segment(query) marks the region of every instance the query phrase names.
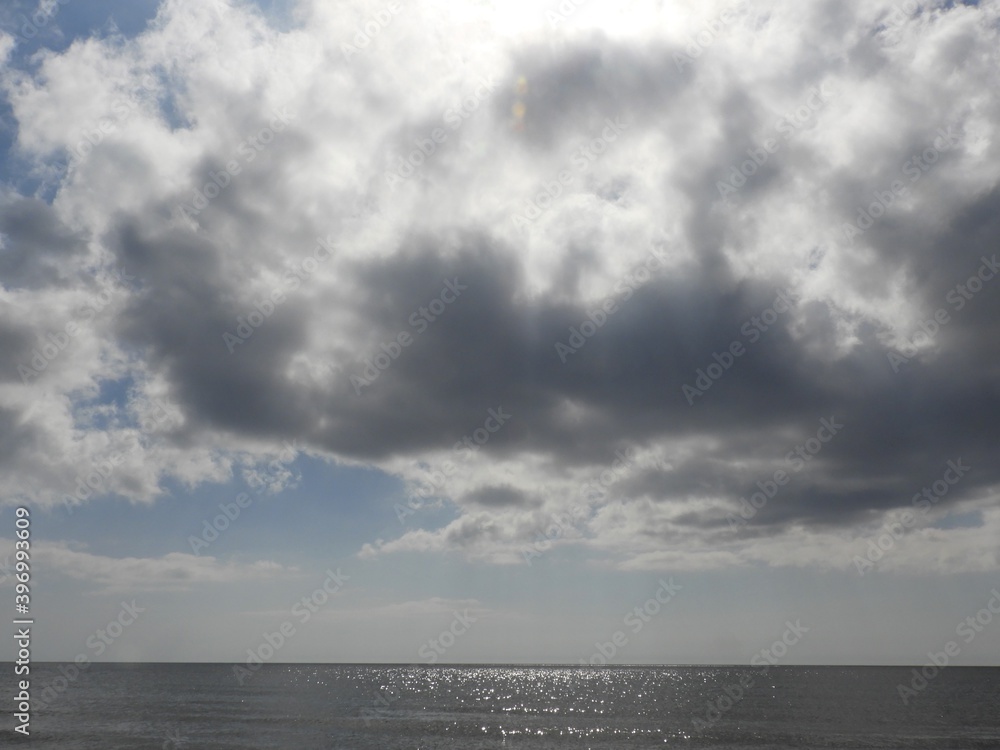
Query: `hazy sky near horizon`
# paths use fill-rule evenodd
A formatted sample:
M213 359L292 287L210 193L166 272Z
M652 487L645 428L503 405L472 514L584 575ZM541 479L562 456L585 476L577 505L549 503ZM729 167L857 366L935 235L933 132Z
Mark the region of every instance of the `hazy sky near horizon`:
M0 557L11 559L15 506L30 508L35 660L244 661L288 625L270 661L746 663L797 627L780 663L920 664L955 640L960 664L998 664L1000 593L1000 427L1000 3L767 0L756 2L418 0L414 2L17 0L0 10ZM95 635L119 617L124 603L140 611L113 639ZM13 578L0 569L0 600L13 612Z

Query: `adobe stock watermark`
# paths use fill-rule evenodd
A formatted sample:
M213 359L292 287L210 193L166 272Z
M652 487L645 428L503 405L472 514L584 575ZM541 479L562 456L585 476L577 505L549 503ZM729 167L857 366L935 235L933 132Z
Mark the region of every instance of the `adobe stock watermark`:
M39 4L38 8L29 16L20 13L20 20L24 22L18 27L18 33L12 35L15 47L21 43L35 39L43 29L47 27L58 13L60 7L68 4L71 0L50 0Z
M86 639L85 644L90 653L95 657L100 657L122 636L126 629L137 621L141 613L145 612L145 608L137 605L135 598L129 602L121 601L119 613L103 627L98 629ZM88 669L92 662L88 652L83 651L75 656L72 663L59 665L58 670L61 674L49 683L32 702L38 708L46 709L77 680L82 672Z
M901 366L910 362L918 353L920 345L932 343L942 328L951 322L951 317L947 308L939 307L932 316L920 322L917 330L908 341L904 342L899 351L887 351L888 361L894 373L898 373ZM955 312L959 312L984 288L987 283L995 278L1000 270L1000 264L995 253L991 259L981 255L981 266L962 283L956 284L945 296L945 301L952 305Z
M912 677L909 684L897 683L897 692L903 704L906 705L928 687L931 681L956 658L961 654L962 644L955 640L950 640L942 646L941 652L930 651L927 655L928 661L920 668L912 668ZM993 587L989 601L973 615L966 617L956 626L955 631L965 645L971 644L975 638L994 622L994 615L1000 615L1000 591Z
M837 422L836 416L820 419L820 425L814 437L809 438L785 456L785 460L790 466L789 470L780 469L775 471L770 479L756 481L758 491L751 494L749 498L740 497L738 515L728 514L727 519L731 530L738 530L752 520L768 501L777 495L781 488L790 482L792 475L800 472L845 426Z
M165 738L161 746L163 750L178 750L188 743L189 741L186 735L184 735L179 727L174 726L167 729L164 734Z
M554 541L559 539L588 519L590 511L589 503L607 496L607 490L625 476L635 463L637 451L633 446L615 451L616 458L607 469L602 470L596 479L584 483L581 487L581 493L587 505L573 504L567 514L552 513L548 517L549 524L537 534L534 542L521 548L521 556L530 567L534 558L538 558L551 549Z
M639 633L675 597L682 588L671 576L668 580L660 579L658 588L654 594L643 603L629 611L623 618L623 624L629 628L633 637ZM580 665L602 666L608 664L629 642L629 636L624 630L620 629L614 632L606 642L599 641L595 643L595 651L588 659L580 659Z
M209 180L193 192L190 203L179 203L175 209L178 215L193 221L201 212L231 184L234 178L242 172L244 166L250 163L273 142L277 134L283 132L294 119L295 115L289 112L286 105L272 111L268 125L263 127L240 143L234 151L234 155L219 169L209 171Z
M18 372L24 385L28 385L32 379L37 378L66 350L69 345L83 330L82 326L90 323L110 305L120 287L109 284L104 286L95 298L79 308L73 320L67 322L63 329L55 332L48 331L32 351L30 361L18 363ZM127 274L124 268L114 268L110 275L121 285L135 280L136 277Z
M748 340L746 345L739 339L734 340L720 353L713 353L714 362L696 370L696 378L693 385L683 384L681 390L690 406L694 405L696 397L702 396L748 351L747 346L755 344L779 320L780 316L789 312L800 297L788 290L780 290L772 304L758 315L753 316L741 326L740 332Z
M350 577L338 568L335 572L327 568L325 579L321 585L295 603L290 609L290 617L282 622L274 632L265 631L262 635L262 641L254 648L248 648L245 666L237 664L233 666L233 674L239 686L251 679L260 668L274 657L298 632L294 620L301 626L306 624L329 600L341 590Z
M111 104L112 115L105 115L81 131L82 138L69 148L66 169L71 169L81 162L108 137L119 132L120 127L136 112L142 92L154 92L157 88L157 82L153 74L145 74L140 81L139 87L129 92L127 96L116 97Z
M905 196L912 185L918 181L933 168L944 152L955 149L961 144L961 139L951 132L951 126L946 129L939 129L931 145L918 154L914 154L902 165L901 172L910 178L908 184L899 179L893 180L886 190L875 190L872 194L874 200L867 207L859 208L857 217L853 223L844 223L842 228L845 239L853 245L856 238L871 229L898 199Z
M912 527L916 524L917 518L910 510L902 512L897 518L889 520L878 535L869 539L865 557L855 554L852 561L861 576L874 569L887 553L891 551ZM951 491L972 468L964 464L961 458L948 461L941 478L934 481L913 496L911 502L914 508L925 513L932 508Z
M139 727L151 738L157 739L163 738L161 746L162 750L177 750L190 743L190 739L184 734L180 725L174 724L164 724L151 722L147 722ZM138 729L133 736L138 738L140 735Z
M352 39L353 44L341 43L340 48L345 60L350 64L354 56L369 46L372 42L393 20L403 7L394 0L390 0L385 7L375 12L357 29Z
M699 731L705 731L716 724L745 697L756 683L756 679L747 672L742 675L738 682L725 685L721 693L706 702L707 708L704 717L693 717L693 726ZM754 654L750 660L750 666L763 667L765 677L770 667L778 665L787 655L790 648L799 643L804 634L808 633L810 628L802 625L799 618L793 624L790 620L785 622L785 629L781 636L770 645Z
M372 385L392 364L402 353L403 349L413 344L416 336L423 334L433 322L437 321L468 287L457 278L445 280L442 290L425 305L421 306L409 316L408 323L415 330L413 334L405 330L401 331L388 344L381 342L380 352L364 360L365 367L361 375L350 375L350 381L359 396L363 388Z
M254 303L253 308L236 317L237 324L233 332L225 331L221 334L229 354L233 354L238 346L247 342L256 330L260 328L276 312L277 308L287 300L286 293L294 292L332 256L338 245L329 234L326 238L317 237L317 243L311 254L291 268L286 270L282 285Z
M139 451L142 447L140 437L136 435L134 444L125 450L113 452L108 458L94 462L89 472L78 474L74 481L74 492L64 494L63 506L72 515L76 506L80 505L92 497L98 496L108 491L111 478L124 463L129 456ZM151 415L144 415L139 422L139 429L142 434L153 432L156 428L170 426L174 421L162 404L154 400L155 410Z
M374 696L372 707L365 707L361 709L361 717L363 718L366 728L370 726L372 721L376 719L384 719L391 715L390 709L393 704L402 698L402 694L398 691L391 692L387 689L380 689Z
M880 21L880 29L883 33L897 31L909 21L920 9L920 3L916 0L905 0L904 2L893 6L892 10Z
M687 36L687 43L683 53L674 52L673 58L678 71L682 71L693 64L699 58L722 36L723 32L737 20L736 15L747 8L748 2L739 2L725 9L717 16L706 23L703 28L692 35Z
M667 268L667 261L660 246L655 246L649 251L649 256L635 266L620 280L614 286L613 294L609 295L598 305L589 310L585 319L576 326L572 326L568 329L569 335L566 343L558 341L554 344L554 348L562 363L566 365L569 356L580 351L583 347L607 322L609 318L620 310L620 306L633 297L636 291L653 278L655 270Z
M344 373L345 369L343 365L338 362L320 362L314 364L310 363L309 367L311 376L315 378L323 377L332 379Z
M761 649L750 660L750 664L754 666L768 667L777 665L787 655L789 648L797 644L805 633L809 632L810 628L802 625L799 618L793 623L789 621L785 622L786 627L782 635L769 646Z
M253 503L254 498L246 492L240 492L231 503L219 503L218 506L221 512L212 519L204 519L202 531L199 536L190 535L187 539L193 554L200 555L202 550L206 549L239 518L243 511Z
M221 513L203 521L201 533L197 536L191 535L187 538L193 554L200 555L202 550L206 549L237 521L245 509L249 508L257 498L250 493L242 492L235 497L234 502L219 503L218 507ZM264 476L271 478L282 472L284 466L295 459L298 454L298 445L285 439L280 456L267 465L273 474ZM256 490L261 491L270 489L270 485L258 476Z
M558 171L553 178L543 183L541 190L525 201L525 205L522 213L515 213L510 217L514 229L525 230L553 206L555 201L574 180L573 174L568 167ZM613 118L607 118L600 134L575 150L571 157L570 163L573 169L580 173L587 171L632 124L618 115Z
M430 639L418 648L418 655L428 664L436 664L439 660L471 627L479 619L469 614L469 610L465 609L461 613L454 611L451 623L434 638Z
M487 409L487 416L482 426L475 429L471 434L464 437L453 445L454 461L446 459L441 462L440 468L432 470L425 481L421 481L418 491L409 498L405 506L398 503L394 507L399 523L403 524L405 519L424 507L426 499L435 495L443 488L449 478L460 472L460 465L472 458L514 415L504 412L503 406Z
M285 440L282 443L281 449L277 457L267 463L266 468L262 471L252 468L242 470L243 478L252 491L257 492L277 493L286 487L286 480L291 476L291 472L287 469L287 465L295 461L301 451L301 447L297 440Z
M562 0L555 9L549 9L546 13L546 19L549 25L550 29L556 29L573 16L579 10L590 1L588 0Z
M450 134L458 130L480 107L495 91L496 85L495 80L479 78L479 85L471 96L464 98L457 106L449 108L442 115L443 124L448 130L441 126L433 128L427 136L414 141L416 147L404 157L397 155L392 169L386 170L385 175L388 186L394 191L398 185L413 177L420 168L448 141Z
M782 142L773 137L767 137L761 144L749 147L746 153L750 158L737 165L735 164L730 167L727 179L716 181L720 197L724 199L740 190L772 156L782 148ZM825 84L811 88L805 103L776 121L774 128L787 142L811 121L835 96L832 92L828 91Z
M565 536L571 531L577 528L590 517L590 507L573 504L566 514L556 513L551 513L546 517L547 526L536 534L535 541L521 548L521 555L529 567L533 564L533 559L542 557L552 546L555 541Z

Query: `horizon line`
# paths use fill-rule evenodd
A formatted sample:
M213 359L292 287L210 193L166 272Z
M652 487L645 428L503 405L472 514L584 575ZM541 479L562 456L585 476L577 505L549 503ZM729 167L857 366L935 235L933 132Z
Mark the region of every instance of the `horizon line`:
M381 667L418 667L430 669L471 667L544 668L577 668L598 669L621 668L739 668L759 670L793 668L920 668L926 664L800 664L758 665L738 663L656 664L642 663L593 665L589 664L558 662L469 662L429 664L425 662L307 662L273 662L264 662L261 666L358 666ZM120 665L146 665L159 664L182 665L246 665L244 661L100 661L89 660L87 664ZM949 665L941 669L1000 669L1000 664L966 665ZM70 660L32 660L33 665L74 663ZM2 664L15 664L15 661L3 661Z

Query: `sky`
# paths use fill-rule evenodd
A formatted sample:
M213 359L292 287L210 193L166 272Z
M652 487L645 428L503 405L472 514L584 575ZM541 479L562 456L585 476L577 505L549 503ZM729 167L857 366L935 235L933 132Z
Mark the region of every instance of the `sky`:
M951 664L996 665L1000 646L1000 323L1000 4L923 1L416 0L412 2L14 0L0 12L0 596L13 612L18 507L29 516L34 660L274 662L750 664L922 664L952 642ZM14 659L12 639L2 640L0 659Z

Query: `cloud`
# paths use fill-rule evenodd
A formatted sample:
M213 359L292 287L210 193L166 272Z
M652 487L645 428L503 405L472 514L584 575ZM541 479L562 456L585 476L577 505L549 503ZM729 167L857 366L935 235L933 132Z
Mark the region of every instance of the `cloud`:
M421 600L413 600L389 604L369 606L364 608L340 609L335 612L331 611L331 616L337 619L374 619L379 620L390 619L411 622L415 618L449 616L455 611L469 611L478 616L488 615L492 611L482 606L481 602L476 599L456 599L437 597L433 597Z
M39 564L54 572L97 585L101 594L154 590L167 591L185 591L201 585L284 578L295 574L297 570L271 561L261 560L247 563L231 561L224 563L213 557L199 556L182 553L170 553L158 558L114 558L71 549L68 544L56 542L36 545L32 555Z
M241 4L169 1L146 32L125 44L92 38L2 75L18 131L17 150L54 192L51 202L9 194L0 205L0 301L15 311L0 331L0 417L20 436L0 444L4 498L54 505L111 452L137 444L133 462L103 488L138 502L153 500L172 476L192 486L268 459L287 438L330 460L368 463L414 484L449 460L461 466L435 490L455 505L456 520L364 546L362 555L420 550L510 562L575 503L586 511L556 545L577 544L618 567L811 564L843 558L868 523L902 507L956 458L973 468L939 504L943 510L996 494L998 290L989 274L1000 242L1000 156L996 131L997 6L934 3L907 15L887 3L799 4L777 0L765 8L629 3L627 11L587 9L552 31L537 10L484 3L450 15L433 1L407 6L348 60L343 50L367 19L365 6L301 2L295 27L279 32ZM845 431L814 455L735 537L724 518L812 438L822 418L842 421ZM996 559L987 537L967 530L928 533L921 564L968 568ZM26 384L12 374L69 321L81 330ZM113 382L132 394L108 421L84 419L80 406ZM626 447L637 451L636 464L595 495L585 491ZM463 454L459 448L497 407L511 412L510 422ZM148 435L136 416L155 399L174 418ZM442 294L449 282L466 288L449 303ZM72 151L79 154L60 177L53 170ZM970 564L955 544L975 544Z
M519 506L529 503L530 499L526 498L523 493L508 485L490 486L481 488L466 495L462 501L489 507L501 507Z
M5 236L5 251L0 262L0 275L6 288L40 288L69 282L61 273L67 268L73 268L73 256L85 253L86 247L82 236L64 225L55 211L46 203L35 198L22 198L10 195L0 206L0 236ZM75 283L85 282L85 277L73 279Z

